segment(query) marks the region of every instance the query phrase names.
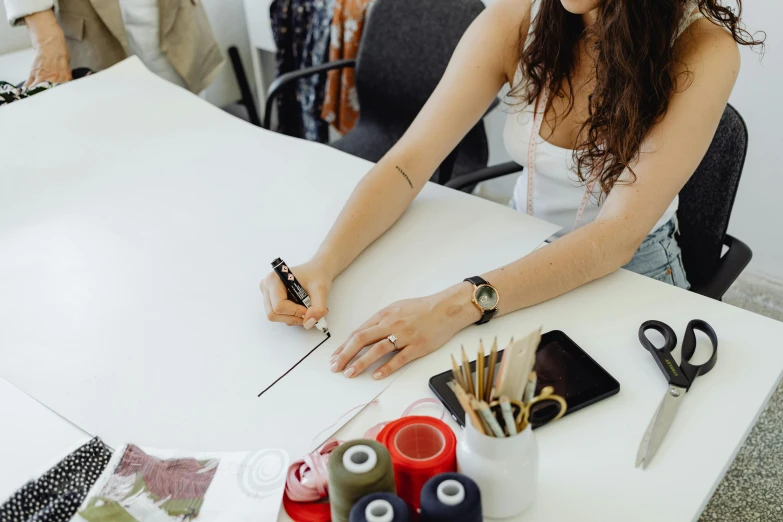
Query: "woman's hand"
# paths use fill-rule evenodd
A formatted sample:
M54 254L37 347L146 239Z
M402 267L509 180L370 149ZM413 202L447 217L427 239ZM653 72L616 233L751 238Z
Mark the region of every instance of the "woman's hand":
M479 310L471 303L473 288L469 283L462 283L435 295L395 302L378 312L351 334L349 338L336 350L330 361L332 372L343 371L345 376L350 378L359 375L380 358L396 350L394 357L374 372L373 379L383 379L407 363L432 352L441 347L459 331L480 318ZM388 338L391 334L396 336L396 347ZM361 356L355 358L364 348L368 348Z
M290 326L302 325L307 329L311 328L328 313L327 297L332 285L332 279L316 259L299 266L291 268L297 279L310 296L311 300L311 305L309 309L290 300L286 289L279 277L273 270L260 282L260 288L264 298L264 305L268 320L275 322L281 322Z
M32 43L35 50L35 56L27 82L24 87L32 87L46 81L57 83L63 83L71 80L70 57L63 32L59 26L52 10L47 10L24 17L29 30Z

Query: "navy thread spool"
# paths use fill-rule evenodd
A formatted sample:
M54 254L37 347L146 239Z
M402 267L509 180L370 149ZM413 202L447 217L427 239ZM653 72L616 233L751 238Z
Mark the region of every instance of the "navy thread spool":
M349 522L349 515L352 507L364 497L369 494L377 492L385 492L396 493L393 469L390 455L387 449L377 441L360 439L348 442L340 446L332 453L328 464L329 494L332 522Z
M477 484L466 476L459 473L443 473L432 478L424 485L421 494L420 522L482 522L481 496Z
M407 505L399 496L385 492L380 492L371 494L364 497L352 508L349 522L409 522L410 518Z

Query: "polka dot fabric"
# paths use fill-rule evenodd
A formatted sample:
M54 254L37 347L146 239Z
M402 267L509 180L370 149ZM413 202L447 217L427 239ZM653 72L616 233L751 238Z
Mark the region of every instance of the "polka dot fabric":
M38 479L29 482L15 493L4 503L0 507L0 522L67 522L74 516L89 491L109 462L112 452L99 438L94 438L88 443L77 449Z

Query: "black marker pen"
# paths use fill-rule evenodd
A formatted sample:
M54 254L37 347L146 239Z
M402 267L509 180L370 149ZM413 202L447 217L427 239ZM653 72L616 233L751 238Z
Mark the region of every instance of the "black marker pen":
M288 266L281 258L277 258L272 263L273 269L283 283L292 299L296 303L304 306L308 309L311 305L310 295L305 291ZM324 317L313 325L325 334L329 334L327 323Z

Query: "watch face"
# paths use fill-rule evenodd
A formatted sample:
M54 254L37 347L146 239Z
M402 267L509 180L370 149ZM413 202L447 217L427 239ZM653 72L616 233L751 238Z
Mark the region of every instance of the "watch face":
M498 295L494 288L488 285L481 285L476 289L475 298L477 302L483 309L488 310L495 308L498 302Z

